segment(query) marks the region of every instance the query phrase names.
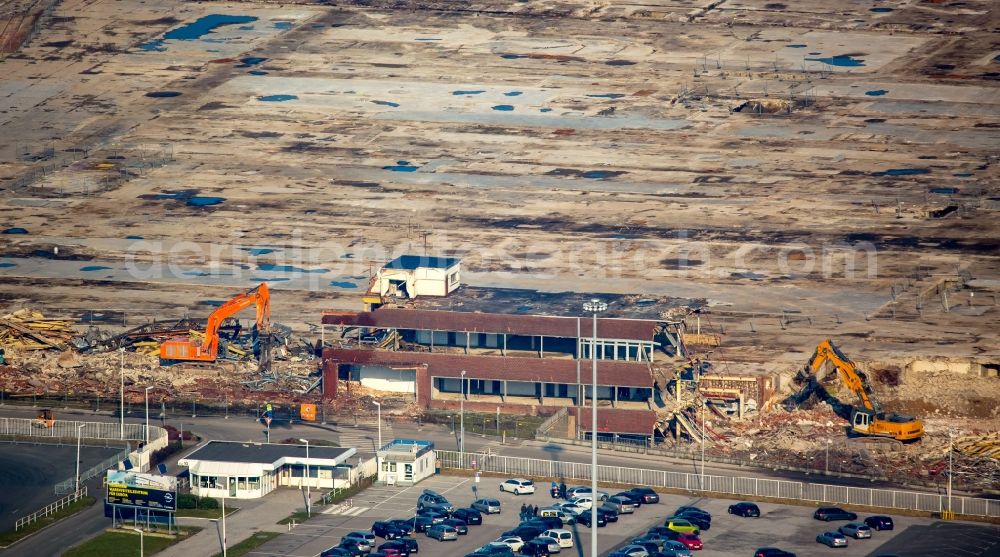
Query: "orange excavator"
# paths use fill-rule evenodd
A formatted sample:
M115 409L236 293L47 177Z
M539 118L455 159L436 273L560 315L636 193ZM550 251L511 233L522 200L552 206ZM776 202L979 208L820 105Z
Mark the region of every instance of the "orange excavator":
M217 359L219 350L219 330L224 320L253 305L256 305L256 322L254 332L255 350L258 354L259 371L270 371L271 358L270 351L270 302L269 291L266 282L227 301L210 314L203 338L200 342L193 342L189 339L183 340L167 340L160 345L160 360L213 362Z
M818 345L809 363L800 375L800 380L805 380L808 384L799 394L791 396L789 407L805 401L813 392L820 390L817 376L827 362L835 367L843 383L859 397L861 407L845 406L827 395L827 400L838 414L850 420L851 432L860 435L892 438L901 442L915 441L921 438L924 433L922 421L914 417L884 412L865 376L858 368L856 364L847 357L829 340L825 340Z

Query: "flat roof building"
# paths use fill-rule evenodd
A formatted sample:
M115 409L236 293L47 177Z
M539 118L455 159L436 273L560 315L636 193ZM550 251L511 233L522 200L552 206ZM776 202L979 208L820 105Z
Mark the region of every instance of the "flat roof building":
M425 478L434 474L436 470L436 459L433 443L429 441L407 440L396 439L384 445L376 452L379 464L378 473L378 481L390 485L412 486Z
M348 464L348 459L357 453L355 448L311 446L302 445L221 441L210 441L178 461L179 465L189 469L192 494L205 497L221 497L249 499L262 497L280 486L324 488L347 487L353 482L352 466Z

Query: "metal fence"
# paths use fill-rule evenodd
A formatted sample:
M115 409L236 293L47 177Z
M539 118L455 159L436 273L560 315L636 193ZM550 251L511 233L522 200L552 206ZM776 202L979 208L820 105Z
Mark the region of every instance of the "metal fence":
M81 472L79 480L81 484L93 478L103 474L109 469L116 468L119 463L129 456L129 450L125 449L119 453L92 467L86 470ZM60 495L66 494L72 492L76 487L76 478L70 478L55 485L55 494Z
M866 488L761 478L693 474L688 473L614 466L598 465L597 479L602 482L670 488L746 496L794 499L810 503L822 502L861 505L886 509L902 509L932 512L952 510L956 513L975 516L1000 517L1000 500L956 496L950 497L942 494L895 490ZM485 471L515 476L560 478L566 480L591 480L591 464L437 450L436 454L439 467Z
M87 495L87 486L82 486L80 490L75 491L37 511L16 520L14 529L17 531L38 520L46 516L50 515Z

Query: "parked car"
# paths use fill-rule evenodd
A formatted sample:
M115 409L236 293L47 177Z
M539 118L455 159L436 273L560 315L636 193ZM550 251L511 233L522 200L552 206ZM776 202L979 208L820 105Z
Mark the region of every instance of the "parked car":
M413 519L392 519L385 521L392 525L396 528L404 533L404 535L408 535L414 531Z
M634 494L641 499L643 504L659 503L660 499L658 493L648 487L633 487L627 492Z
M620 514L630 514L635 512L636 507L630 498L617 496L613 496L603 503L602 502L602 507L607 508L612 508Z
M355 540L367 551L371 551L375 546L377 542L376 536L372 532L358 531L353 531L343 536L342 540Z
M678 541L671 540L666 542L660 553L664 556L669 557L691 557L694 555L691 551Z
M381 537L387 540L392 540L407 535L395 524L388 521L375 521L372 526L372 531L374 535Z
M649 557L650 553L644 546L630 544L618 549L616 552L620 554L624 555L628 557Z
M548 550L550 554L560 553L562 548L557 539L550 536L546 536L543 531L543 533L530 541L537 541L548 544Z
M533 481L531 480L520 478L513 479L508 479L501 483L499 487L500 491L504 491L512 493L516 495L529 494L534 494L536 489Z
M846 536L850 536L856 539L866 539L872 537L872 529L864 523L852 522L838 528L838 531Z
M542 526L544 530L559 528L563 525L561 519L557 517L542 517L534 517L526 521L522 522L522 525L535 525Z
M452 513L452 517L460 519L464 521L469 525L481 525L483 521L482 515L479 510L471 508L461 508Z
M561 548L572 548L574 545L574 538L573 534L570 530L562 529L552 529L544 531L542 535L556 539Z
M442 523L431 526L425 533L427 537L438 539L439 541L456 540L458 539L458 531L453 527Z
M619 514L616 510L609 508L597 507L598 514L604 516L606 522L617 522L619 519Z
M874 530L894 530L894 523L892 517L881 515L876 515L865 518L864 523Z
M443 524L451 526L456 529L457 533L460 535L468 535L468 525L463 521L459 519L455 518L448 518L441 523Z
M709 530L711 527L711 519L710 515L692 512L681 513L675 516L675 518L687 520L696 526L701 530Z
M485 556L490 557L511 557L515 554L508 545L496 542L491 542L479 548L471 555L475 557Z
M525 543L523 539L517 536L501 536L496 541L491 543L500 543L509 546L512 551L518 552Z
M533 525L521 524L513 529L503 532L502 536L515 536L519 537L523 540L531 540L549 528L538 525Z
M347 550L343 548L335 546L326 550L321 552L320 557L352 557L352 554Z
M539 517L544 518L559 518L564 525L570 525L575 523L575 515L561 509L553 508L544 508L539 510Z
M642 497L632 492L628 491L622 491L611 496L623 498L629 502L638 509L643 503Z
M401 557L401 553L395 549L388 549L386 550L379 550L369 553L367 557Z
M369 551L356 540L342 539L337 547L347 552L352 557L365 557Z
M571 501L574 497L585 496L590 496L592 492L590 486L576 486L578 487L569 488L566 493L566 499ZM597 491L597 498L602 501L606 500L610 496L605 492L601 491Z
M841 547L847 547L848 543L847 538L842 534L838 532L832 532L828 531L820 534L816 537L816 541L832 548Z
M385 551L392 549L399 552L400 557L407 557L413 553L410 549L409 545L402 539L395 540L391 540L379 545L377 549L381 551ZM410 540L415 543L415 540Z
M590 509L593 504L593 498L589 495L579 495L569 501L584 509Z
M484 514L497 514L501 512L501 503L498 499L492 498L481 498L473 502L470 507Z
M659 553L666 540L662 540L658 539L655 541L640 538L631 541L628 545L639 546L644 548L651 557Z
M418 498L417 505L417 510L426 509L434 510L446 515L450 515L456 508L443 496L426 488Z
M417 509L417 516L423 516L432 520L432 524L438 524L444 521L450 515L431 509L427 508Z
M532 539L521 548L521 556L542 557L548 557L550 553L548 544L539 540Z
M552 507L563 511L571 514L575 517L584 512L588 510L574 503L570 502L560 503Z
M754 557L795 557L797 556L793 553L776 548L772 547L762 547L764 548L759 548L754 552Z
M592 513L588 512L583 512L576 517L577 523L584 525L588 527L592 527ZM607 522L607 515L603 513L598 512L597 521L597 526L602 527L606 526Z
M664 525L669 529L678 532L683 532L687 533L700 534L700 529L689 521L688 520L674 517L668 517L666 520Z
M814 513L814 519L826 521L839 520L844 520L853 521L857 519L857 515L856 514L837 507L819 507Z
M728 506L728 513L744 517L760 517L760 509L755 503L749 502L742 502Z
M711 513L708 512L695 506L681 506L676 509L674 513L675 515L684 514L698 514L707 516L710 521L711 517Z
M685 532L679 532L668 529L664 537L669 540L676 541L682 544L686 547L693 550L699 550L703 549L703 543L700 537L696 534Z
M431 517L417 514L412 521L414 529L413 532L425 532L430 526L434 525L434 521Z

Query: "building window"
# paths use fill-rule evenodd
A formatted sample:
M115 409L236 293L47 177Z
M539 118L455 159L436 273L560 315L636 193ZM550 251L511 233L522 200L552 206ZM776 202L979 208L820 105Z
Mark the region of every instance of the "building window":
M238 477L238 489L243 491L247 490L247 478L245 477Z
M247 485L250 490L260 490L260 477L248 477Z

